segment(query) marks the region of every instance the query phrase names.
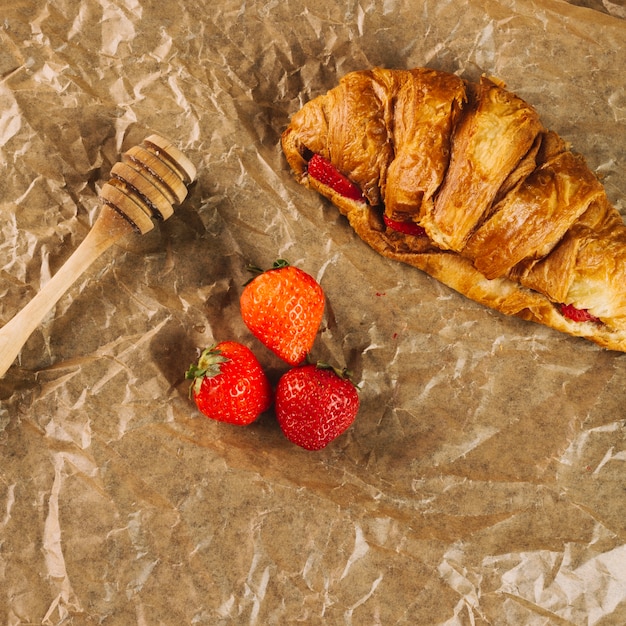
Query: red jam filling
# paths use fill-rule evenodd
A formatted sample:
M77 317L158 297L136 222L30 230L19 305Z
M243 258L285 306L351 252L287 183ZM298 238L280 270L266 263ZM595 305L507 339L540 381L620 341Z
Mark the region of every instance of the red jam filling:
M401 233L419 237L427 236L424 228L413 222L409 222L394 220L383 214L383 219L386 226L391 229Z
M588 310L584 309L578 309L572 305L560 304L560 310L562 315L567 318L577 322L582 322L591 321L597 323L602 322L599 318L591 314Z
M359 187L344 175L327 160L318 154L314 154L308 162L308 174L313 178L325 186L329 187L342 196L355 201L363 201L364 198Z

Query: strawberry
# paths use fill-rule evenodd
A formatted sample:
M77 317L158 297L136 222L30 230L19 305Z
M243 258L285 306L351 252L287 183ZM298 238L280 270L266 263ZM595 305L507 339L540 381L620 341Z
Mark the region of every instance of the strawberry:
M364 199L360 189L356 184L351 181L328 161L318 154L314 154L308 163L308 171L309 175L319 182L329 187L341 195L347 198L358 201L363 201Z
M307 364L290 370L281 376L277 386L275 400L276 415L282 431L291 442L307 450L320 450L344 432L353 423L359 408L359 397L355 386L344 374L326 366L311 364Z
M240 308L243 321L249 329L265 346L290 365L297 365L302 362L312 347L323 316L325 301L323 289L314 278L299 268L291 266L283 259L275 262L273 268L259 274L246 285L240 297Z
M593 315L586 309L577 309L572 305L560 304L560 310L562 315L567 318L577 322L586 322L584 321L600 322L601 320L597 317Z
M398 232L419 237L426 236L426 232L423 227L413 222L393 220L386 215L383 215L383 221L387 227Z
M186 374L186 378L194 380L189 390L199 410L208 417L220 421L238 425L248 425L271 406L272 390L268 379L256 357L248 347L233 341L223 341L203 351L197 364L191 365Z

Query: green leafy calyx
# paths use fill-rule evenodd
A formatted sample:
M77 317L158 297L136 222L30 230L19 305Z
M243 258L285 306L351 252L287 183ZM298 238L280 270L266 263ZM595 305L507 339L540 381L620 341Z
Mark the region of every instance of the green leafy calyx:
M214 345L203 350L196 364L191 364L185 375L185 379L194 380L190 387L190 393L199 393L202 383L203 378L213 378L221 373L221 364L230 360L223 355L221 351Z
M249 264L246 269L254 275L244 284L244 286L248 284L254 280L258 276L264 273L266 270L255 265ZM283 259L277 259L273 264L270 269L273 270L281 269L289 266L291 264L289 262Z

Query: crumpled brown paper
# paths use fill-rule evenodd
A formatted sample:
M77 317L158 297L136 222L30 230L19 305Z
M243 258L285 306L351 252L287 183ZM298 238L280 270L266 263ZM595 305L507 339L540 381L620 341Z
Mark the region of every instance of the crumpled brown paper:
M380 258L355 237L333 206L294 183L277 143L290 115L309 99L332 87L345 72L377 65L402 68L427 65L475 78L484 73L497 76L538 109L545 124L573 143L605 182L610 199L626 213L626 93L624 82L626 24L617 3L510 0L369 0L341 4L320 0L190 2L26 0L0 11L0 323L6 323L56 271L84 237L99 211L98 191L121 152L156 131L174 140L198 166L199 178L175 216L144 237L131 236L97 260L32 336L0 385L0 618L2 624L245 624L603 625L626 623L625 356L529 323L487 311L413 269ZM362 407L353 428L323 451L310 454L286 442L270 412L247 429L213 423L200 416L188 399L184 372L198 350L216 340L237 338L253 348L275 381L285 368L249 335L239 318L238 301L249 261L266 267L281 256L319 278L329 303L313 356L350 367L360 382Z

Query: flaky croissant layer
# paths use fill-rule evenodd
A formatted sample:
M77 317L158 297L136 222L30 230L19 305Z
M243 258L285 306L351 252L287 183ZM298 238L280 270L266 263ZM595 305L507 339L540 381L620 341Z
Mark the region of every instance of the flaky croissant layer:
M496 80L485 78L474 84L452 74L431 69L393 70L376 68L347 74L335 88L305 104L292 118L282 137L282 148L298 182L317 190L334 203L363 240L384 256L413 265L470 298L503 313L538 322L570 334L584 337L610 349L626 351L626 228L618 211L609 203L604 188L580 155L575 154L558 135L544 128L535 110ZM334 182L333 174L358 189L356 196ZM317 159L326 164L330 175L318 175Z

